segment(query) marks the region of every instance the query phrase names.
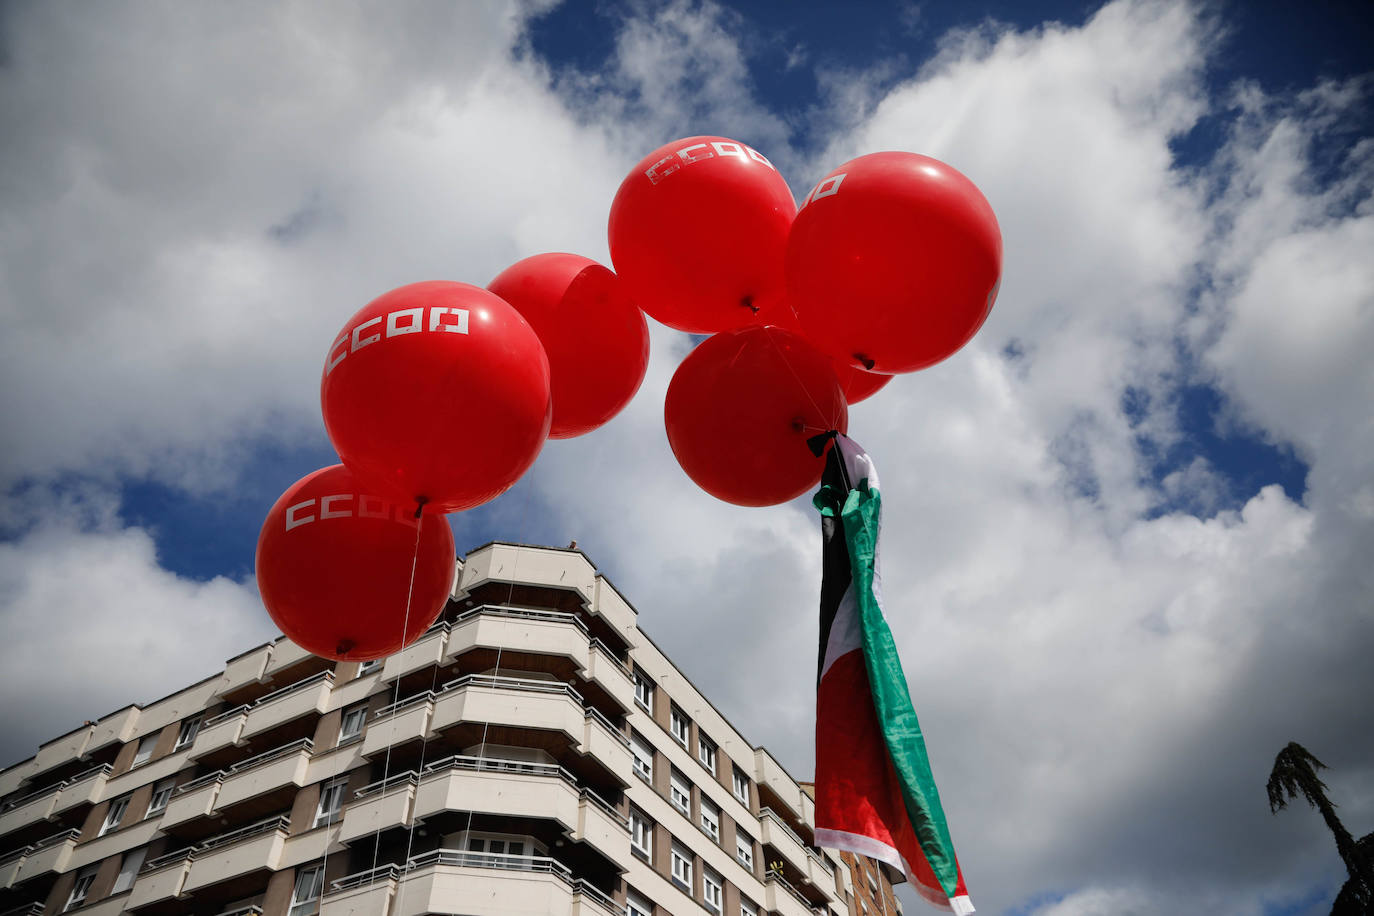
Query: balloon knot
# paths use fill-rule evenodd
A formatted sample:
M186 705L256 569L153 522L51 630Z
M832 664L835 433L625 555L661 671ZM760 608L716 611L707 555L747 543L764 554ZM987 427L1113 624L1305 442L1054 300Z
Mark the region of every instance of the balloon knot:
M749 309L756 315L760 310L759 306L754 305L752 295L746 295L741 298L740 305Z
M873 370L876 364L874 361L863 354L859 353L853 354L854 358L864 365L865 369L869 371Z
M345 656L354 649L356 645L354 641L349 639L341 639L336 646L336 655Z
M806 425L804 417L794 417L791 422L791 427L794 432L800 434L806 430Z
M424 505L428 502L428 498L420 495L417 499L417 506L413 517L418 520L421 519Z

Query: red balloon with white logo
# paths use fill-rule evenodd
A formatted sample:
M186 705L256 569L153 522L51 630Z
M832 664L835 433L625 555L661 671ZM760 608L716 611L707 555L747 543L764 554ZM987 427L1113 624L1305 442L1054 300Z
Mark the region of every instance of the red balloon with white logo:
M560 439L582 435L606 423L630 402L645 377L649 353L649 335L643 313L629 296L617 274L590 259L570 253L544 253L528 257L505 269L487 287L518 310L538 334L549 360L553 409L549 438Z
M487 290L463 282L435 281L409 284L378 297L350 318L328 352L321 380L322 411L328 436L343 461L366 485L387 496L436 514L463 510L485 503L508 489L533 464L548 434L551 416L549 365L537 334L513 307Z
M753 324L781 323L786 309L782 263L789 226L797 208L792 193L777 169L761 154L741 142L717 136L695 136L674 141L647 155L624 179L611 206L608 231L612 264L643 311L663 324L692 333L710 333Z
M766 506L781 503L816 488L825 462L810 451L807 439L828 430L847 431L847 406L830 361L795 333L776 327L749 327L712 336L698 345L679 366L670 383L665 400L665 425L670 445L681 467L696 484L715 497L742 506Z
M318 470L296 482L272 505L259 535L255 565L260 596L274 623L294 642L315 655L338 660L364 660L384 657L413 642L435 621L450 593L455 572L454 541L445 517L427 514L415 519L413 503L392 500L363 484L342 464Z
M812 190L793 223L786 251L787 288L804 332L818 347L853 366L888 374L908 372L931 366L956 352L977 332L990 312L1000 286L1002 238L992 207L971 180L941 161L909 152L879 152L853 159L831 172Z

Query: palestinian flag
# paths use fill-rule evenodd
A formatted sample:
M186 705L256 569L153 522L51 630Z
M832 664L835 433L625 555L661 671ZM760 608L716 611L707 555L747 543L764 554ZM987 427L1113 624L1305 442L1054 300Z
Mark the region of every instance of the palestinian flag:
M959 914L974 913L954 852L923 739L891 632L885 622L882 605L879 542L881 498L877 473L867 455L849 438L835 432L811 441L818 452L833 435L821 487L813 500L821 515L824 568L821 599L819 669L817 690L815 835L817 844L870 857L900 869L925 900Z

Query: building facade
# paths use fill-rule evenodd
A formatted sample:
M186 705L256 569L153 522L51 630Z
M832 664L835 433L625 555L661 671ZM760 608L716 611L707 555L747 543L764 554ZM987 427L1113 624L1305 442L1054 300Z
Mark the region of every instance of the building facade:
M230 659L222 672L149 705L129 706L42 745L34 757L0 772L0 916L64 913L223 916L419 916L423 914L629 916L861 916L881 899L888 913L900 912L883 869L811 845L814 805L809 794L765 748L752 746L639 629L634 609L579 551L496 543L476 550L459 562L453 595L439 621L416 643L377 663L336 663L310 655L283 638Z

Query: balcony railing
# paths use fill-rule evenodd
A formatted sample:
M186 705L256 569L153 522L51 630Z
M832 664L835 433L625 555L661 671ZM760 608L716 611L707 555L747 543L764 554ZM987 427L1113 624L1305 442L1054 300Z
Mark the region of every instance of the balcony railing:
M213 717L202 722L201 729L204 730L238 715L243 714L250 710L253 704L244 704L225 711Z
M628 831L629 823L627 815L623 814L597 793L589 789L584 788L580 790L581 797L599 808L615 822Z
M412 770L393 775L385 779L367 785L355 790L355 797L360 799L375 794L382 793L398 785L408 783L414 785L418 779L417 773Z
M463 612L454 619L453 625L484 615L499 616L563 624L570 624L576 627L584 634L588 634L587 624L576 614L569 612L522 608L506 605L482 605Z
M260 916L263 912L262 906L257 904L237 908L217 914L217 916Z
M62 781L29 793L24 796L7 801L0 809L0 813L11 811L50 794L55 794L67 785L69 781Z
M302 750L313 750L313 740L309 738L302 738L297 740L254 756L231 766L225 771L226 775L240 773L279 758L291 755Z
M598 888L583 879L576 879L573 885L574 891L594 900L610 912L616 914L623 914L627 912L626 907L620 905Z
M46 905L42 902L35 902L33 903L23 904L0 912L0 916L42 916Z
M469 686L555 694L561 693L571 697L580 705L584 705L582 695L570 685L560 681L490 675L471 674L443 683L440 693L445 693Z
M410 707L435 698L436 693L432 691L425 691L418 694L413 695L381 708L374 713L372 717L374 721L393 716Z
M816 907L789 882L780 874L776 872L769 872L766 877L767 883L775 883L809 912L815 914L826 914L826 909Z
M585 707L586 718L592 719L596 721L620 743L627 747L630 746L629 738L612 724L608 718L598 710L590 706Z
M203 775L185 783L175 789L175 794L179 795L191 792L209 785L217 781L222 780L230 771L221 769Z
M186 860L195 858L196 847L185 847L148 860L144 864L140 872L152 872L165 866L178 863Z
M284 697L296 691L323 681L333 682L334 678L333 672L329 670L324 670L265 695L250 705L254 708L262 706Z
M546 764L497 758L475 757L467 755L454 755L426 765L421 772L421 776L442 770L455 769L485 771L496 771L526 775L558 777L573 787L577 786L575 775L558 764Z
M81 830L78 828L72 828L44 838L33 843L31 847L32 851L36 851L69 840L74 840L80 837Z
M197 854L217 848L239 842L244 839L277 830L289 830L290 818L289 814L282 814L216 836L206 840L192 847Z

